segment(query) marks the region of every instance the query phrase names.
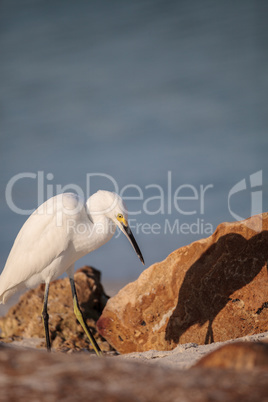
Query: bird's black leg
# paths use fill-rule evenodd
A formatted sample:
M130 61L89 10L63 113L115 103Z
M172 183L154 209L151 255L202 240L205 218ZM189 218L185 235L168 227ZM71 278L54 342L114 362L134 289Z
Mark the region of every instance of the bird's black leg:
M83 328L91 343L96 354L101 358L102 354L101 350L96 341L85 320L84 319L78 303L77 295L75 286L74 279L70 277L70 283L72 291L74 310L74 314L75 312L76 317Z
M45 289L44 300L43 308L42 312L42 316L45 332L46 341L47 351L51 351L51 345L49 333L49 316L47 311L47 307L49 288L49 283L46 283Z

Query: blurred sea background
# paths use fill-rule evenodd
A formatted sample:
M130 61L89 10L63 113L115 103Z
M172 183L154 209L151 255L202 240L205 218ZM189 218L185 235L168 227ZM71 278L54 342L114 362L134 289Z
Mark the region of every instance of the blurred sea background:
M262 202L262 210L267 212L268 178L267 145L268 101L268 51L267 2L240 0L234 1L136 1L2 0L0 6L0 231L0 270L2 270L16 235L27 217L13 211L6 196L7 183L16 175L22 174L21 179L15 182L12 191L12 202L20 209L35 209L39 202L36 176L38 171L45 181L41 184L44 200L52 193L56 195L57 185L67 191L75 184L87 195L89 176L91 194L100 188L114 191L113 183L104 175L112 176L120 191L129 184L137 186L125 189L124 196L142 198L125 201L131 212L142 212L131 217L133 232L144 256L146 267L165 258L173 250L209 235L204 231L207 224L213 232L220 222L236 220L228 205L228 194L234 186L245 178L246 188L232 195L230 202L232 212L244 218L261 208L260 198L257 207L252 204L252 192L258 189ZM138 277L143 268L126 238L122 235L77 262L76 268L88 263L101 271L104 287L114 282L123 285ZM176 195L193 198L176 200L179 209L173 203L176 189L182 186ZM256 187L251 188L250 176L258 172ZM202 201L200 186L209 186ZM33 176L26 179L25 172Z

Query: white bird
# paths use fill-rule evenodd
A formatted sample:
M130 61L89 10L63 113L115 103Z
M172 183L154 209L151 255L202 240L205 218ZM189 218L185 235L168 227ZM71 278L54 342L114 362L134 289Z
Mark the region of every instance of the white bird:
M50 351L51 347L49 332L49 316L47 310L48 295L50 282L66 272L69 277L72 291L75 315L86 333L97 355L101 355L101 351L83 317L78 303L74 279L74 263L80 258L101 246L111 239L118 226L128 238L143 264L144 262L141 252L135 240L127 221L127 210L121 198L115 193L100 190L89 198L85 204L76 194L70 193L60 194L49 199L36 210L27 220L22 227L15 240L0 278L0 303L4 303L15 292L25 287L33 287L40 283L45 283L44 301L42 315L45 331L47 351Z

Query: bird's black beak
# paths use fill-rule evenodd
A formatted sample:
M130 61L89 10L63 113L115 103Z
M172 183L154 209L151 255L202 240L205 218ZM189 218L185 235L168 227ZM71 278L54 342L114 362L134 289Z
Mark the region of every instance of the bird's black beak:
M129 240L130 242L137 254L142 263L144 264L144 260L141 252L137 243L129 226L122 224L123 230L123 231Z

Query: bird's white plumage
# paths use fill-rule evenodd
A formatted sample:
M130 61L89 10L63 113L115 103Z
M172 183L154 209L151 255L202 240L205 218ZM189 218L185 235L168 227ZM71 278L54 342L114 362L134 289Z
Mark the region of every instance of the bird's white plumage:
M78 259L107 242L115 234L116 225L120 226L116 217L121 213L127 220L127 212L121 199L117 194L104 191L98 191L89 198L86 204L75 194L69 193L57 195L43 204L30 216L21 229L15 241L0 278L0 303L5 302L9 296L22 286L32 287L39 283L44 282L48 283L68 270Z

